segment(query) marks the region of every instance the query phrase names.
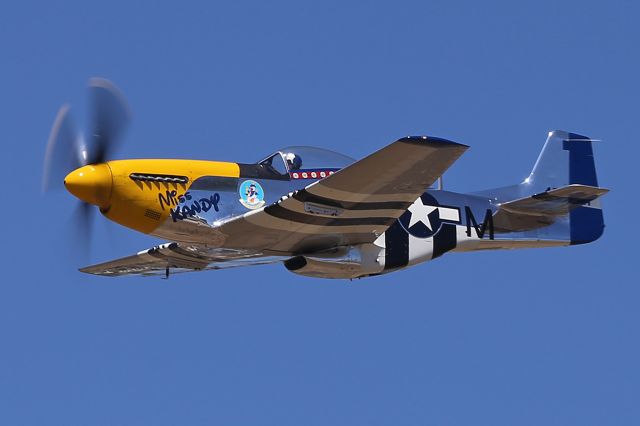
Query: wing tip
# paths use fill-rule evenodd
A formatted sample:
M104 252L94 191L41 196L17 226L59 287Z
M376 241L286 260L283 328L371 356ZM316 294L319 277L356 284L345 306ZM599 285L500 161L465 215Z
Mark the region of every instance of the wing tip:
M400 139L397 141L406 143L423 145L426 144L433 146L442 147L454 147L459 148L465 150L470 146L463 144L446 139L438 137L432 136L423 136L407 136Z
M98 265L89 265L91 266L87 266L79 268L78 269L79 272L91 275L101 275L101 274L96 272L94 267Z

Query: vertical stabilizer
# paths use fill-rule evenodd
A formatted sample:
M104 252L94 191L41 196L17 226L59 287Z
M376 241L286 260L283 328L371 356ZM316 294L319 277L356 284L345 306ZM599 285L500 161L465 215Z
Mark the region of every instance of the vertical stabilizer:
M561 131L551 131L529 177L523 183L532 194L572 184L579 184L598 187L591 138L577 134Z

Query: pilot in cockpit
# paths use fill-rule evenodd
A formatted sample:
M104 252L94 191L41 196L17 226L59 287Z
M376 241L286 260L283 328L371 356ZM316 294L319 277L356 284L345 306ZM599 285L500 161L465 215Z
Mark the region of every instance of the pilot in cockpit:
M288 168L290 171L297 170L301 169L302 166L302 162L301 157L293 153L286 153L284 155Z

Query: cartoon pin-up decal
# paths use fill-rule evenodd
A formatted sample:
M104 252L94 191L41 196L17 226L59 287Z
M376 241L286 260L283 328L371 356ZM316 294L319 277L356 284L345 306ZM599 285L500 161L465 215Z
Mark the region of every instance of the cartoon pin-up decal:
M261 207L265 204L264 197L264 192L262 186L257 182L253 180L246 180L240 185L239 190L240 199L239 200L242 205L249 209L256 209Z

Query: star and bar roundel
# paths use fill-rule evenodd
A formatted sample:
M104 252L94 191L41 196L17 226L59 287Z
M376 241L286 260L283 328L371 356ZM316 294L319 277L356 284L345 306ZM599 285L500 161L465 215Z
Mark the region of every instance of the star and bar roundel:
M434 197L427 193L423 193L408 209L399 219L401 226L411 235L418 238L429 238L434 236L440 229L443 223L460 224L460 212L457 207L441 206Z

